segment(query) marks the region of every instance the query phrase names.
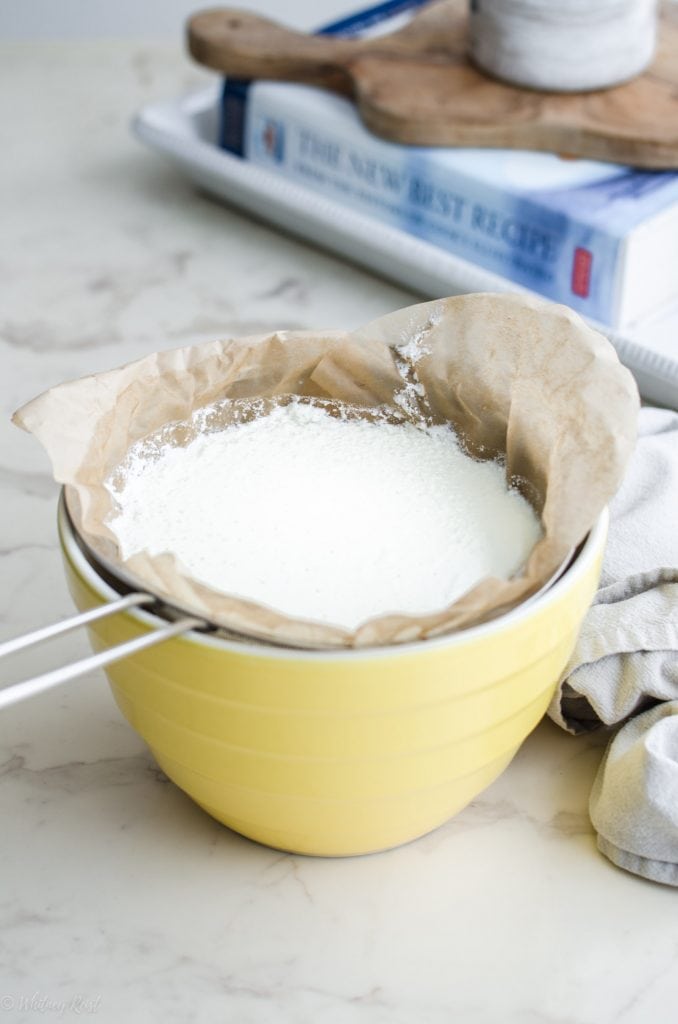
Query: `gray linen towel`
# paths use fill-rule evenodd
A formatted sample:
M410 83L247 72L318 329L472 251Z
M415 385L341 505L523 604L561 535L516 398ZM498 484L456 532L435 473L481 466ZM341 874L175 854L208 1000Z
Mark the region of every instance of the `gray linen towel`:
M549 710L550 718L571 733L624 724L605 752L591 795L590 811L600 850L614 863L644 877L678 886L678 413L645 407L641 410L639 438L625 481L611 506L610 532L599 590Z

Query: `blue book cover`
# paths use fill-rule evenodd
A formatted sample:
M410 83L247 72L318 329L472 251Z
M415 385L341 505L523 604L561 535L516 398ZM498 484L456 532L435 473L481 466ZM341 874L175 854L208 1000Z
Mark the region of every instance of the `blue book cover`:
M280 83L227 81L222 95L221 145L228 150L391 225L397 227L557 301L565 302L585 315L611 325L644 313L642 301L660 301L676 291L671 269L662 268L632 294L627 268L647 259L630 261L629 240L636 230L678 203L678 172L643 172L622 166L524 151L402 146L379 139L366 130L352 104L344 98L315 88ZM323 32L358 36L394 30L428 0L390 0L324 28Z

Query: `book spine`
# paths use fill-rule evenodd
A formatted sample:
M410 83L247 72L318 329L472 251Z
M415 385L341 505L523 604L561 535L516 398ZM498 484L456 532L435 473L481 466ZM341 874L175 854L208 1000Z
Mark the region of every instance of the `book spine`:
M244 157L245 126L248 92L251 84L250 80L229 79L224 81L222 92L219 132L219 146L239 157Z
M560 301L601 322L615 326L621 258L621 240L525 196L509 194L460 172L440 158L440 151L394 145L367 133L350 103L344 99L297 86L257 83L248 93L243 154L251 162L272 169L284 177L437 246L556 301Z

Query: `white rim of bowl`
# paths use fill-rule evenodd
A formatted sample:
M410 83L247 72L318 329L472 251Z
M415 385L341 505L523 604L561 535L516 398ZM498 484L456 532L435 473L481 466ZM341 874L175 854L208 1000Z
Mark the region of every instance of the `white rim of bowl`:
M231 640L194 630L182 634L178 639L195 644L271 660L366 660L374 658L390 658L407 654L411 656L455 646L509 629L531 615L557 601L563 591L573 586L589 569L607 532L609 513L605 507L589 533L573 563L550 588L531 601L520 605L511 611L485 623L447 635L409 642L378 647L325 649L319 650L279 647L272 644ZM60 541L64 552L76 571L104 602L109 602L119 598L121 594L102 579L86 558L76 540L71 526L60 503L58 514L58 529ZM148 627L157 629L166 624L166 620L135 607L121 613Z

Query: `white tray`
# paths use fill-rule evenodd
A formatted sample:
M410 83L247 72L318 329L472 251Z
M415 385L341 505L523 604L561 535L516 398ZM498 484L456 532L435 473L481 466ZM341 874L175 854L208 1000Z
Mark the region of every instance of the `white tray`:
M143 143L167 155L194 183L297 236L301 236L388 277L429 298L475 291L526 292L523 288L417 238L347 208L228 153L216 146L221 86L216 82L214 86L183 98L147 105L136 115L131 128ZM643 396L650 401L678 409L678 307L672 307L620 334L596 323L592 325L606 334L614 344L622 361L634 372Z

